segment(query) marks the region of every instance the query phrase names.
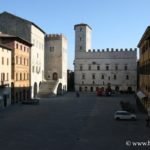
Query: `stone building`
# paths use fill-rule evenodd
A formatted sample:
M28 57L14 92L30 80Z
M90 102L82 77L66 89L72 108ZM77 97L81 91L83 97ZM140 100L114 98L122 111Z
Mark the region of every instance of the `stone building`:
M67 90L67 43L67 38L62 34L48 34L50 35L46 35L45 40L45 77L46 81L42 83L40 90L40 94L44 93L58 94L60 94ZM44 88L47 87L49 88Z
M5 107L11 104L11 56L12 48L9 47L5 45L0 42L0 109Z
M2 32L10 35L14 35L23 39L28 42L33 44L32 48L31 49L31 65L30 63L31 72L30 76L31 80L31 97L36 97L37 93L39 90L40 83L44 80L44 42L45 32L39 27L34 23L30 21L24 19L14 15L7 12L4 12L0 14L0 32Z
M10 47L11 47L12 51L11 60L12 60L11 71L11 103L13 104L23 100L29 100L30 98L31 87L30 86L31 83L30 78L30 56L31 48L32 44L18 37L6 34L0 34L0 41L4 44Z
M140 40L138 44L138 46L140 50L139 68L139 91L138 95L140 99L145 101L144 103L145 107L149 108L149 114L150 112L150 26L148 26Z
M105 51L104 49L100 50L100 49L96 50L91 48L91 33L92 29L89 25L85 24L78 24L74 26L75 34L75 59L74 63L75 77L75 90L78 91L89 91L93 92L102 87L107 88L109 84L113 90L122 91L136 91L136 78L137 66L136 61L137 57L136 53L137 53L136 49L113 49L108 49L108 47Z

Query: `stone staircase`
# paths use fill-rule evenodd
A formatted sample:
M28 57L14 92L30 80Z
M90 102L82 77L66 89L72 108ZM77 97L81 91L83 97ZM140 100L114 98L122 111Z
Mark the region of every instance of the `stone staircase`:
M50 80L48 81L43 81L40 86L39 91L37 95L37 97L44 98L48 97L53 96L55 95L54 91L57 85L57 82L59 81Z

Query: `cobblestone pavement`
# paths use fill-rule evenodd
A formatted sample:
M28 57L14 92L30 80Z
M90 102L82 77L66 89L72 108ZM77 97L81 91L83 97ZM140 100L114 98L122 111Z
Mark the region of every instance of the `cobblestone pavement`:
M98 97L93 94L81 94L79 98L76 98L75 93L68 93L67 95L45 99L41 99L39 105L27 105L17 104L6 109L0 113L0 150L128 150L132 149L139 150L146 150L150 149L150 144L145 146L137 146L133 145L133 142L147 142L150 138L150 128L146 127L145 119L145 115L140 113L136 108L135 99L133 95L122 95L111 97ZM121 109L119 104L120 100L125 100L131 102L135 108L138 119L137 121L115 121L113 118L114 112Z

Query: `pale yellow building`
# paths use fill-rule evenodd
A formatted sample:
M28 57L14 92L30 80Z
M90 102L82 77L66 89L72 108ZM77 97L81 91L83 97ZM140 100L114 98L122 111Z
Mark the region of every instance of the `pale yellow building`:
M30 75L30 57L31 43L28 42L18 37L4 34L0 34L0 38L3 44L4 44L12 48L12 74L11 78L12 80L11 84L12 88L12 103L15 103L24 100L30 99L31 86Z

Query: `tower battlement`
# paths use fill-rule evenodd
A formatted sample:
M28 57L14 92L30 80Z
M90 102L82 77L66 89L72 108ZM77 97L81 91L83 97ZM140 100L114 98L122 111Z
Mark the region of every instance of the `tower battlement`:
M47 33L46 38L53 40L59 40L63 37L65 36L62 34L48 34Z
M117 49L111 48L108 48L104 49L89 49L88 52L126 52L133 51L137 51L137 48L128 48L122 49L124 48Z

